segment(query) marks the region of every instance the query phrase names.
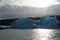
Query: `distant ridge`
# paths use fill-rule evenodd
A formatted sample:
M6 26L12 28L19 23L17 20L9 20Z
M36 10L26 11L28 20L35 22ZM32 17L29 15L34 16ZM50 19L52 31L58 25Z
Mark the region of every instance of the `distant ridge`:
M12 22L18 18L14 18L16 19L6 19L0 20L0 25L10 25L11 23Z

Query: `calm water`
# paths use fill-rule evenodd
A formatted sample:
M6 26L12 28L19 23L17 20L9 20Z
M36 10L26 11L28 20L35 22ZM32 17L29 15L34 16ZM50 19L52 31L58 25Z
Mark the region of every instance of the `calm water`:
M60 29L23 29L25 30L19 29L7 29L3 30L0 30L0 40L60 40Z

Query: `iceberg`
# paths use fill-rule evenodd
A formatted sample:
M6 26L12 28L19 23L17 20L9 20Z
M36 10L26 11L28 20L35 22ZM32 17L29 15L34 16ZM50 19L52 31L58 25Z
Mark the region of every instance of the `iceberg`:
M26 18L18 18L16 21L12 22L11 26L13 27L11 28L16 28L21 29L19 28L24 29L25 29L29 28L27 29L31 28L35 28L34 24L33 26L33 21Z
M55 17L45 16L40 19L38 20L33 20L26 18L19 18L12 22L10 26L9 24L10 27L7 28L6 26L6 29L31 29L38 28L42 28L55 29L60 28L59 24L58 26L58 21L56 17L54 16ZM4 27L5 30L5 26L4 26L0 28L3 28Z
M40 23L39 23L41 27L53 28L59 28L57 20L55 16L54 17L44 16L40 21Z
M59 28L58 23L56 17L53 17L46 16L42 17L39 21L37 19L36 21L25 18L19 18L11 24L12 26L12 28L18 28L19 30L19 28L23 29L36 28Z

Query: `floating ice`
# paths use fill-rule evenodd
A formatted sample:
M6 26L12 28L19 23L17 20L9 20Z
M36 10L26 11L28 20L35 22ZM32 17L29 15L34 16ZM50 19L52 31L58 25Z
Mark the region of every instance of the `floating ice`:
M58 28L59 27L58 24L56 17L54 17L44 16L40 21L40 25L43 27L54 28Z
M34 24L33 26L33 21L26 18L20 18L18 19L11 24L13 27L14 28L19 28L17 29L22 28L24 28L22 29L27 28L35 28Z
M59 28L60 26L58 25L57 18L56 17L49 17L49 16L45 16L40 19L40 20L32 20L27 18L19 18L11 23L10 27L8 27L8 28L12 28L12 29L33 29L33 28L49 28L50 29L50 28L56 29L56 28ZM2 28L2 27L1 27ZM5 28L5 27L4 28ZM6 27L7 28L7 27Z
M38 20L34 21L31 20L26 18L20 18L15 21L11 24L13 27L14 28L24 28L22 29L29 28L59 28L58 23L56 17L53 17L46 16L42 17L38 22Z

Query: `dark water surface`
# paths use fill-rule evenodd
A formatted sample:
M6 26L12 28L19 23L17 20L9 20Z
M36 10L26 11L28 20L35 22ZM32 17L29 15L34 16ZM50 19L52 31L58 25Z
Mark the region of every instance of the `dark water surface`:
M60 40L60 29L6 29L4 30L0 30L0 40Z

